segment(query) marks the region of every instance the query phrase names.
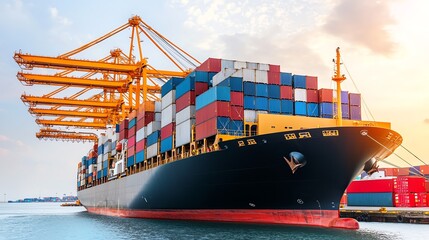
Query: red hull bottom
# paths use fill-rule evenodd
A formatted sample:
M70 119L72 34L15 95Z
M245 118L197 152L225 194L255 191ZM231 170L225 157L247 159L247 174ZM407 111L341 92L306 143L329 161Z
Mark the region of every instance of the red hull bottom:
M98 214L111 216L137 218L158 219L183 220L195 220L200 221L223 222L254 223L312 226L332 228L355 229L359 229L359 224L355 219L347 218L339 218L339 214L338 210L129 210L121 209L101 208L87 207L88 212Z

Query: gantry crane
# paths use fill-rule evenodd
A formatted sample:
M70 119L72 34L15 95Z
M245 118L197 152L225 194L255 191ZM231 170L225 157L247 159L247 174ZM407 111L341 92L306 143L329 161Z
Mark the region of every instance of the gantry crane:
M21 96L22 101L29 106L29 112L36 117L36 123L43 127L36 135L39 138L84 141L96 139L92 133L67 131L61 128L105 129L109 125L117 123L126 117L128 113L139 108L144 101L160 100L160 86L171 77L186 77L200 62L151 27L138 16L134 16L129 19L127 23L104 35L74 50L55 57L26 54L19 52L15 53L14 58L23 71L17 73L17 79L26 86L46 85L59 87L52 92L39 96L34 96L25 94ZM75 56L129 28L131 32L129 48L125 52L118 48L112 49L107 56L97 60L79 59ZM145 37L176 69L172 70L162 70L150 65L144 56L142 42ZM72 95L69 91L77 89L81 89ZM45 69L43 73L30 71L35 71ZM46 74L47 70L53 74Z

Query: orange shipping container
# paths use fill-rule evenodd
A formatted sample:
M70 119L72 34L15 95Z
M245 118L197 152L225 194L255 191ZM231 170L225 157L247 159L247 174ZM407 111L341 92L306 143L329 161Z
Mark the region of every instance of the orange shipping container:
M420 166L420 172L425 175L429 175L429 166L427 165L422 165L424 166Z
M399 168L398 171L398 176L408 176L409 174L409 168Z

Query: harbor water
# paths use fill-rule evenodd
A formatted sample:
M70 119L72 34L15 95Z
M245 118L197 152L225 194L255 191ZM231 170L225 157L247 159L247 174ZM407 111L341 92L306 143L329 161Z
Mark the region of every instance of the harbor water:
M111 239L220 239L299 239L387 239L425 239L429 234L429 225L382 223L360 223L361 228L357 231L334 229L269 225L239 224L202 222L135 219L101 216L88 213L84 207L61 207L59 203L0 203L0 239L10 240L15 239Z

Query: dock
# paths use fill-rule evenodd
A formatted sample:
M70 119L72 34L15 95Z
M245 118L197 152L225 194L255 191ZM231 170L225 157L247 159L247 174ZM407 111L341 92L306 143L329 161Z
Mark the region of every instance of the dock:
M353 218L360 222L380 222L403 223L410 223L425 224L429 224L429 207L408 207L410 208L402 207L381 207L351 206L345 206L340 209L340 217L345 218Z

